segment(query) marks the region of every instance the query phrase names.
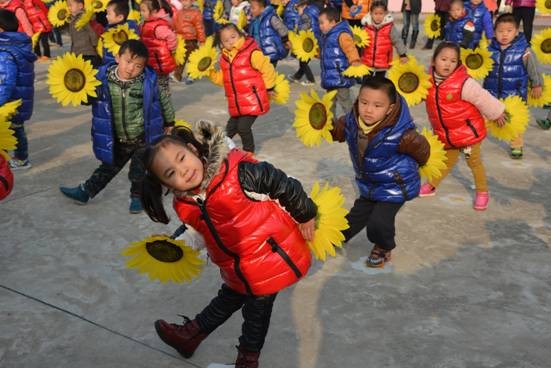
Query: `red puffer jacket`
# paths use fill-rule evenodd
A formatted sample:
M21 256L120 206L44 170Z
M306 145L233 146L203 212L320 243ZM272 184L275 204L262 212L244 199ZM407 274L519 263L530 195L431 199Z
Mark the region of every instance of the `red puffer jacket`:
M165 75L171 73L176 67L175 59L174 58L166 40L158 39L156 36L155 31L158 26L165 26L172 27L167 20L160 18L153 18L155 19L144 21L140 31L141 39L148 49L149 55L148 65L152 67L158 74Z
M432 81L432 86L429 90L426 100L426 107L429 119L432 125L434 131L445 145L445 149L466 147L482 141L486 136L486 131L484 119L478 109L471 103L461 99L461 95L464 83L470 77L467 73L466 68L461 64L453 73L438 86Z
M269 98L261 72L253 68L251 64L251 55L253 51L261 51L253 38L247 38L231 62L225 54L220 59L220 66L223 73L223 77L225 92L228 102L228 107L230 116L234 117L246 115L258 116L267 113L270 107Z
M48 10L44 3L40 0L23 0L24 9L35 33L38 32L47 33L51 32L53 28L47 17Z
M377 68L378 69L388 69L393 56L393 47L390 35L393 26L392 22L385 24L379 28L377 28L373 25L366 25L365 28L369 36L369 45L363 49L362 58L362 63L368 66Z
M7 5L3 4L5 5L0 6L1 9L4 9L12 12L15 14L18 9L23 9L21 10L25 11L23 4L20 0L11 0ZM21 23L20 21L19 24L17 32L25 32Z
M307 197L298 181L289 177L269 164L256 162L248 153L233 149L221 163L216 173L208 183L204 199L184 196L174 199L174 208L181 220L195 229L204 237L208 253L212 261L219 266L222 278L230 288L242 294L257 295L266 295L275 293L296 282L307 273L311 262L310 251L297 226L297 221L305 222L314 217L316 210L312 201ZM249 199L252 190L257 197L265 194L264 198Z
M10 193L13 187L14 179L8 163L3 156L0 155L0 200L6 198Z

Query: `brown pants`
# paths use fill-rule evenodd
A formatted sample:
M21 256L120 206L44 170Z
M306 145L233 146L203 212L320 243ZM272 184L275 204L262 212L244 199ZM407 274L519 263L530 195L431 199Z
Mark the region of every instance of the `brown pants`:
M179 81L183 80L182 79L183 73L188 60L191 53L192 52L198 48L198 41L196 40L185 40L185 44L186 52L184 62L182 65L178 65L174 71L174 77Z

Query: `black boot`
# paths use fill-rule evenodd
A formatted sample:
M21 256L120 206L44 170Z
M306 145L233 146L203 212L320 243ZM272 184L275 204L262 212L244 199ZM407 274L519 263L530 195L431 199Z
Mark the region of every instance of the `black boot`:
M430 38L431 39L427 39L427 41L424 47L423 48L424 50L428 50L432 49L433 45L434 39Z
M414 49L416 44L416 42L419 32L414 30L412 33L411 39L409 47L410 49Z
M407 45L407 41L409 29L403 28L402 31L402 33L401 37L405 45Z

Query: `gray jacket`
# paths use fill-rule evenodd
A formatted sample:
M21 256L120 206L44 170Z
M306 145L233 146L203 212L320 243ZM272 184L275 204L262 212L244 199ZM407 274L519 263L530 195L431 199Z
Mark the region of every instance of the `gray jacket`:
M75 25L78 20L84 13L80 13L74 17L72 17L69 26L69 34L71 38L71 51L78 55L97 56L97 49L98 38L95 32L89 24L87 24L79 30L76 29Z

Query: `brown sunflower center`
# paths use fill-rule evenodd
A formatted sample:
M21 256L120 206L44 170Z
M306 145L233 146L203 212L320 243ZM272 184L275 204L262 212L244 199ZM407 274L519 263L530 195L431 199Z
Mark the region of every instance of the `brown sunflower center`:
M68 12L66 9L60 9L57 13L57 18L58 20L63 21L67 18Z
M184 253L181 248L167 241L161 240L157 240L146 244L146 249L149 254L154 258L159 261L167 263L171 263L176 262L183 258Z
M479 69L483 64L483 59L481 55L479 54L469 54L466 58L466 66L470 69Z
M93 9L96 10L101 9L103 7L103 3L100 1L94 1L92 4Z
M551 9L551 0L546 0L544 4L544 7L547 9Z
M205 57L204 57L198 62L198 66L197 67L200 72L203 72L207 70L210 66L212 62L212 58L207 56Z
M418 76L414 73L410 72L406 72L401 75L398 81L398 88L405 93L411 93L415 91L419 86L419 80Z
M123 30L119 30L121 31L114 32L113 36L113 40L116 44L120 45L129 39L128 34Z
M541 51L546 54L551 53L551 38L546 38L541 44Z
M67 89L72 92L77 92L81 91L84 87L86 83L86 79L85 75L81 70L73 68L69 70L65 73L64 80L64 84Z
M315 102L311 107L309 113L309 120L310 124L314 129L319 130L323 129L327 121L327 111L323 103Z
M430 24L430 27L431 31L435 32L439 30L439 28L440 28L438 19L433 19Z
M309 53L313 51L314 47L314 43L312 39L310 38L305 38L303 41L302 45L303 49L306 53Z

